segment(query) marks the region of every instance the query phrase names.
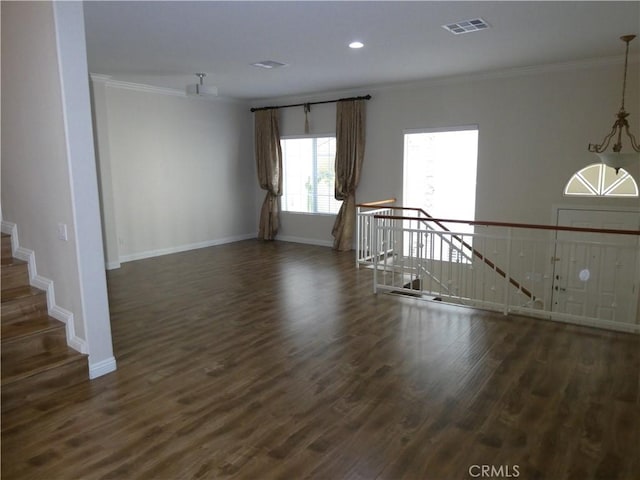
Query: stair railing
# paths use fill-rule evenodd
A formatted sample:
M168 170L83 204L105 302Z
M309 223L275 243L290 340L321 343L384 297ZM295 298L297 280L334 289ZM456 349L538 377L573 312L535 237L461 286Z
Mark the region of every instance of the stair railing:
M472 259L460 246L459 241L464 234L446 232L432 229L424 212L419 209L408 209L409 216L377 215L373 218L377 222L378 232L373 237L373 244L392 245L391 253L379 258L376 267L385 272L384 286L397 292L415 294L417 289L432 296L455 296L445 278L442 259L447 256L449 261L455 260L470 264ZM374 285L381 284L374 278ZM374 270L374 277L378 274Z
M516 288L532 300L535 300L533 294L516 280L507 276L506 272L483 254L475 249L458 234L453 234L450 236L451 240L444 240L453 248L452 240L460 243L461 247L467 250L473 255L481 260L499 275L507 280ZM419 218L428 225L430 221L444 232L452 232L444 223L452 223L474 225L489 225L498 226L498 222L479 222L463 220L439 219L433 217L421 208L409 207L400 207L390 206L389 209L398 211L407 210L405 211L417 212ZM501 223L500 226L514 226L517 224ZM434 228L433 232L438 232Z
M374 291L404 291L415 294L418 286L420 293L449 302L500 311L521 313L556 320L640 333L640 316L637 304L640 299L640 230L627 230L584 228L486 221L472 221L431 217L421 209L399 207L387 204L388 209L404 215L374 214L371 241L373 251L385 251L374 263ZM468 224L478 227L475 232L452 232L445 224ZM586 240L586 235L614 235L602 241ZM573 232L571 239L559 240L558 232ZM564 258L563 268L556 264L560 259L556 255ZM574 282L573 286L561 282Z
M382 200L357 204L356 209L357 213L356 218L356 266L365 265L373 265L379 261L383 257L392 253L391 249L394 242L386 243L381 239L377 239L376 244L379 248L374 251L374 222L373 220L375 215L392 215L394 210L390 207L396 202L396 197Z

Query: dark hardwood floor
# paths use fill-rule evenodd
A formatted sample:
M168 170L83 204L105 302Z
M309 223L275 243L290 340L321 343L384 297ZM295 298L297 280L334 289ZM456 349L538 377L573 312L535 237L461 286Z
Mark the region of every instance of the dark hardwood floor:
M113 338L118 371L101 378L67 389L64 394L27 403L2 416L2 479L303 479L432 479L456 480L478 478L483 464L494 468L492 478L547 479L640 479L640 337L517 317L510 317L392 295L371 293L372 271L356 269L352 253L338 253L326 248L275 242L248 241L124 264L121 269L108 273Z

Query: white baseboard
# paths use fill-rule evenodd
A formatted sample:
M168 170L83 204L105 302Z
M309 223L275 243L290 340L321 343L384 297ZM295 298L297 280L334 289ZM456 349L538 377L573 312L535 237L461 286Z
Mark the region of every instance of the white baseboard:
M37 287L37 285L33 285L33 279L37 277L37 271L35 261L35 255L33 251L22 247L17 246L13 251L13 256L18 259L27 262L30 284Z
M55 305L48 311L50 316L66 324L67 342L70 347L79 352L84 354L88 354L88 349L86 341L82 339L75 334L74 319L73 313L59 306Z
M2 233L7 234L11 236L12 251L12 255L14 256L17 254L15 253L19 246L18 237L17 226L15 223L9 222L2 220L0 224L0 229Z
M55 299L54 281L37 274L35 251L19 246L17 227L15 223L2 221L1 228L2 232L11 235L13 256L18 259L27 262L29 279L30 285L46 292L47 310L49 315L65 324L67 343L70 347L79 352L85 354L88 352L86 341L75 334L75 326L73 313L57 305Z
M120 256L120 263L138 260L182 252L219 245L256 238L256 233L251 233L249 234L245 234L206 241L161 249L147 251Z
M333 241L316 239L310 238L291 236L285 235L276 235L276 240L288 242L306 244L320 246L329 247L333 247Z
M106 270L111 270L118 269L122 266L121 265L119 261L117 262L106 262L105 265Z
M89 378L92 379L99 377L112 372L116 370L117 366L115 358L113 356L109 358L98 362L92 363L89 356Z
M5 234L10 235L12 235L15 227L17 231L17 229L16 224L2 220L0 223L0 231Z

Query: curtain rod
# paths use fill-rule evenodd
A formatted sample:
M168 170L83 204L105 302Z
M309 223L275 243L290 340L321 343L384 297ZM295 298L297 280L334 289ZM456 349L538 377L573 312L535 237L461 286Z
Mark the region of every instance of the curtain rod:
M357 100L368 100L372 98L371 95L366 95L364 96L342 98L334 100L321 101L300 103L296 104L285 105L279 106L270 106L254 108L251 108L250 111L253 112L261 110L276 109L294 107L309 105L323 104L330 103L335 103L340 101Z

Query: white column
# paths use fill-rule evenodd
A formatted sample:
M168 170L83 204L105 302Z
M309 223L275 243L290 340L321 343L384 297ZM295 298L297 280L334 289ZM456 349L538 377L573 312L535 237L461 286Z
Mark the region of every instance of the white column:
M76 229L76 253L79 267L82 307L88 345L90 378L95 378L116 369L116 362L113 355L102 238L93 132L92 128L83 8L82 2L53 2L64 118L74 217Z

